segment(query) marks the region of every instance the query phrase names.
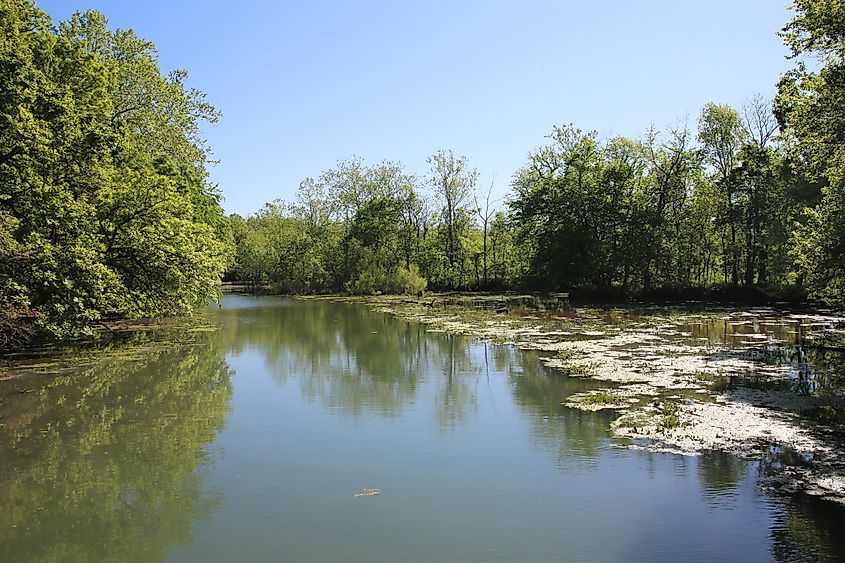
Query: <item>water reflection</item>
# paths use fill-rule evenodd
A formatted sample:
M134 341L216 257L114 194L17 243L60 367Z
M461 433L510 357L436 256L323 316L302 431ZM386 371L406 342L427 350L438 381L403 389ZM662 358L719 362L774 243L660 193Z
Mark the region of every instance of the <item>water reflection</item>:
M820 561L839 560L845 553L845 538L842 534L842 508L834 503L822 501L813 497L796 496L785 500L785 510L777 514L772 525L771 537L772 541L772 558L777 561Z
M220 313L224 341L228 349L236 353L255 348L265 357L267 367L279 383L284 384L291 375L302 375L298 379L303 396L353 415L376 413L387 416L401 415L403 405L413 402L427 355L421 327L396 322L370 314L364 308L290 301L258 300L262 306L242 308L245 299L227 295L226 306Z
M615 415L609 411L590 413L566 407L561 404L569 395L596 388L599 384L583 378L568 378L542 365L534 351L523 352L510 347L511 352L509 378L515 402L531 422L531 427L536 443L554 455L559 465L581 470L589 468L608 438L608 428Z
M697 470L701 485L706 494L715 495L723 497L735 494L741 481L747 477L749 472L749 462L733 455L713 451L702 454L698 459Z
M478 408L478 397L491 374L506 376L516 402L530 422L538 444L556 453L560 460L570 457L595 457L602 442L607 438L611 413L586 413L561 406L562 401L571 394L597 387L596 383L584 379L560 377L558 373L542 365L535 352L475 341L468 337L427 330L423 325L401 321L386 314L371 312L363 306L322 302L308 303L227 296L224 309L220 313L227 346L236 353L252 348L260 351L277 381L282 384L296 374L302 396L346 415L361 417L374 414L391 417L401 415L404 407L415 403L423 386L431 393L424 400L431 403L434 417L441 429L455 431Z
M40 387L28 379L3 381L3 422L0 433L0 561L161 561L173 546L191 541L193 522L212 513L220 500L215 493L204 490L203 477L209 460L207 447L224 424L230 395L230 374L214 336L198 334L196 346L135 352L144 356L103 361L85 370L68 373ZM16 396L24 395L29 399L26 404L17 403Z
M587 413L560 405L568 395L593 388L598 384L581 378L566 378L542 365L536 352L478 342L468 338L436 332L355 305L266 301L260 307L252 300L249 308L240 309L241 302L230 299L221 314L241 319L223 323L228 348L234 351L259 350L280 386L295 378L303 397L341 415L364 419L374 416L394 418L407 414L414 408L421 409L436 420L438 428L451 434L467 429L476 417L489 420L482 411L497 400L512 402L530 431L535 448L553 458L560 472L569 475L603 472L616 463L607 429L614 416L611 412ZM717 514L736 506L748 511L749 498L753 497L759 465L727 454L712 451L697 458L670 457L675 479L688 475L697 476L697 496L707 509ZM823 531L830 521L831 514L805 509L790 501L771 501L778 517L771 522L771 557L842 553L841 546L831 544ZM731 343L732 353L757 353L760 349L730 335L736 332L754 334L761 326L718 319L679 329L683 338L709 338ZM665 476L666 455L639 452L638 466L657 481L673 478ZM807 362L806 357L791 357L793 348L776 347L762 362ZM509 396L495 396L495 381L504 381ZM830 513L841 514L841 509L834 506ZM817 531L819 535L809 535L805 528Z
M208 312L220 331L196 334L196 344L146 353L142 358L117 358L59 378L52 388L19 394L20 382L0 382L3 406L0 435L0 560L274 560L451 560L658 559L740 557L804 560L845 555L845 546L835 531L844 511L831 503L769 496L754 489L765 465L714 452L696 458L617 449L608 434L611 412L587 413L560 405L568 395L597 387L597 382L564 376L542 365L537 353L436 332L355 305L226 296L223 309ZM361 487L382 487L384 496L362 502L351 495Z

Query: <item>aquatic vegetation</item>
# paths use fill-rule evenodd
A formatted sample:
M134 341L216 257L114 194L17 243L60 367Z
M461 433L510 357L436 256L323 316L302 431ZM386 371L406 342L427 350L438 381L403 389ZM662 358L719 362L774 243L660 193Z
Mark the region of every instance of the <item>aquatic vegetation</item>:
M646 427L653 424L654 414L644 410L635 410L623 414L612 423L611 428L617 428L628 429L632 430L634 434L638 433L638 429Z
M583 410L592 411L607 409L617 409L629 406L631 399L613 391L601 389L583 393L579 393L569 396L562 404L571 408L575 408Z
M667 401L659 407L661 418L657 426L658 431L665 432L665 431L681 427L681 421L679 417L680 407L678 402L672 401Z
M706 311L666 308L611 309L581 308L551 312L512 310L505 314L445 305L430 307L381 295L372 301L360 300L371 308L388 306L389 314L421 323L440 331L473 336L485 341L511 343L519 348L541 351L540 361L568 376L611 382L621 385L610 392L616 397L569 396L564 405L585 410L626 410L610 427L616 437L652 440L648 446L639 441L627 447L647 447L653 450L692 454L721 449L745 457L759 455L760 444L777 443L805 451L830 452L828 433L841 427L843 377L825 376L832 369L842 371L843 358L831 359L830 352L814 354L798 345L800 337L831 333L845 326L845 319L831 315L797 313L766 308L736 310L724 307ZM827 497L845 500L845 467L817 462L800 477L801 486ZM669 397L669 392L683 394L685 401Z

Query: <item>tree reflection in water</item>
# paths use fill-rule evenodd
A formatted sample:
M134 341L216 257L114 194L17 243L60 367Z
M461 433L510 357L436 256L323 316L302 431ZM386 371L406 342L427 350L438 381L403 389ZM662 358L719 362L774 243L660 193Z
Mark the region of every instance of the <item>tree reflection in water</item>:
M221 314L241 318L236 322L223 322L228 349L237 352L250 348L260 350L280 385L295 376L304 398L349 416L400 417L411 405L431 403L432 414L440 429L457 433L469 415L479 408L479 398L492 377L505 377L512 399L529 425L536 446L552 455L561 471L590 471L596 468L610 444L608 428L616 414L609 412L590 413L561 406L563 398L601 385L587 379L566 377L542 365L536 352L479 342L466 337L428 330L419 324L408 323L354 304L310 303L258 299L251 308L225 310ZM702 497L722 504L739 495L742 483L753 483L758 464L727 454L712 451L697 458L676 457L673 462L679 474L697 473ZM829 553L830 535L823 532L830 516L789 501L782 511L790 516L772 524L772 557L801 551L795 546L809 546L807 553ZM649 472L656 471L655 461L664 454L640 452L641 464ZM823 521L816 522L816 512Z
M208 446L225 423L231 391L230 376L216 334L197 333L194 345L154 350L133 350L144 359L111 357L83 370L58 377L41 391L33 391L36 403L3 419L0 440L0 561L121 561L162 560L174 545L190 542L193 522L211 513L220 500L203 489L203 476L210 457ZM22 381L4 381L4 396L12 399Z
M204 481L214 460L211 444L225 424L233 388L225 354L259 353L271 377L281 386L295 385L304 400L354 419L383 418L418 424L411 411L430 417L440 438L461 444L462 431L483 420L499 431L526 428L534 448L551 458L562 474L587 475L595 470L625 482L628 477L613 473L614 458L626 457L626 466L660 479L696 474L700 498L718 507L746 501L762 465L715 452L696 458L614 450L608 431L613 412L588 413L560 405L567 396L602 385L586 379L566 377L542 365L536 353L433 331L356 305L227 296L223 309L208 312L220 331L195 334L193 344L146 350L138 358L121 353L85 369L67 372L41 391L21 394L22 380L0 382L3 411L0 432L0 561L164 560L176 544L190 543L194 524L220 507L222 492L215 494ZM776 560L792 560L845 551L833 525L842 508L813 500L760 497L776 506L771 527L771 554ZM505 421L488 418L509 411L519 418ZM435 456L440 443L435 437L429 444ZM661 474L669 463L675 475Z

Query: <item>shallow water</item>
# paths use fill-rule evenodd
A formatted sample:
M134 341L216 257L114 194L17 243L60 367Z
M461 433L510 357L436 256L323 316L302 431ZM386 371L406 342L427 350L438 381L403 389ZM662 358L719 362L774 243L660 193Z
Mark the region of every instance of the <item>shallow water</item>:
M118 357L64 373L59 379L40 377L4 381L0 387L0 561L320 561L811 560L845 557L845 541L840 532L845 513L842 506L805 497L783 497L759 490L756 483L769 467L720 454L686 457L617 448L608 435L611 413L587 413L561 406L564 397L599 386L543 367L536 354L436 332L354 305L226 295L223 309L208 312L219 331L196 333L192 343L129 357ZM354 496L365 489L379 489L378 496Z

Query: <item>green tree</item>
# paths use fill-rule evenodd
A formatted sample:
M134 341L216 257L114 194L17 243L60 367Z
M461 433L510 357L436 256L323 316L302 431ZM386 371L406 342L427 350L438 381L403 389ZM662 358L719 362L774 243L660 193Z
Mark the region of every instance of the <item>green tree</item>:
M737 190L731 174L738 164L738 153L746 139L746 133L738 113L729 106L710 103L703 108L700 116L698 137L703 146L704 155L713 172L713 181L722 193L722 203L719 216L719 224L727 230L728 236L724 238L723 253L725 265L730 268L731 283L735 286L739 283L741 249L738 244L737 231L743 212L737 201Z
M795 67L781 78L775 102L775 111L783 132L784 141L792 164L801 182L818 187L817 205L812 203L805 210L793 234L794 255L805 283L811 295L839 305L845 304L845 32L845 3L840 0L794 0L795 17L782 29L781 36L795 58L800 58Z
M219 204L219 191L208 183L205 167L207 151L198 136L200 122L217 118L198 91L186 89L184 72L164 77L159 72L154 47L128 31L108 31L105 18L96 12L76 15L56 31L50 19L28 0L3 1L0 20L0 221L4 266L13 278L0 285L2 308L3 341L17 327L31 324L56 337L72 336L90 331L90 324L108 315L151 316L189 312L218 293L220 275L229 259L230 231Z
M452 151L441 149L427 159L430 168L429 173L429 180L433 189L440 201L442 208L442 218L445 228L445 253L449 266L447 284L451 287L455 287L455 267L459 257L460 250L460 239L459 224L461 220L461 212L473 191L478 174L475 169L470 169L466 156L456 157Z

